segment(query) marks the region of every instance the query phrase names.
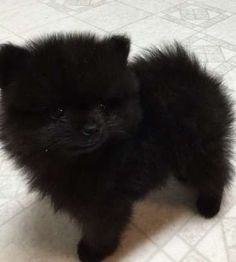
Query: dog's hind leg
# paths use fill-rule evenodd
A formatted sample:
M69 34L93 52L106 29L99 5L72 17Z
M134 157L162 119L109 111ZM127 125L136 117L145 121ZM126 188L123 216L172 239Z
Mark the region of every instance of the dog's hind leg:
M222 200L224 190L228 183L230 179L231 168L229 160L225 153L217 151L213 153L198 157L197 157L196 161L192 162L188 169L188 183L197 190L197 200L196 205L198 210L201 215L207 218L213 217L219 212Z

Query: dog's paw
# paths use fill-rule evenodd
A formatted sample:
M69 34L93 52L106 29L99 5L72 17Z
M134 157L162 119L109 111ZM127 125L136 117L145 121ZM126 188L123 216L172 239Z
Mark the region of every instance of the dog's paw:
M78 245L77 253L78 253L79 258L81 262L101 262L105 256L105 252L99 252L90 247L84 240L81 240Z
M204 197L200 196L197 201L197 208L200 214L206 218L211 218L213 217L219 212L221 203L222 202L217 199L208 197Z

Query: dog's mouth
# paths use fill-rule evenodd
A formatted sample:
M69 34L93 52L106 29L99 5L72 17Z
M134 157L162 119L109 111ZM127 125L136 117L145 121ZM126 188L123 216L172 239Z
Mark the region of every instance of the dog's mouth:
M100 134L95 137L82 142L80 142L74 145L69 148L68 148L71 153L78 154L86 154L94 151L98 149L104 144L105 140L105 136L104 134Z

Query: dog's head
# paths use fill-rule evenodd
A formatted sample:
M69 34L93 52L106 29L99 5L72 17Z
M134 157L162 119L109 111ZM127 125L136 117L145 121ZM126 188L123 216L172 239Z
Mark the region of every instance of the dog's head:
M45 39L28 43L25 47L21 47L9 44L3 45L0 50L0 84L1 82L4 121L3 126L6 142L13 141L21 147L31 151L51 152L52 154L75 155L93 152L111 141L124 139L132 135L141 118L141 111L139 103L138 86L134 76L127 66L127 61L130 45L129 40L123 36L113 36L101 39L91 35L55 35Z

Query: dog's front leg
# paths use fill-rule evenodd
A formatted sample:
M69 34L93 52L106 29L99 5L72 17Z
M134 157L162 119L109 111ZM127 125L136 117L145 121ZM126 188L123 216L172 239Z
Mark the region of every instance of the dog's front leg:
M101 202L97 205L87 209L84 215L82 220L83 228L83 236L81 240L78 245L78 253L79 257L82 262L98 262L102 261L105 257L112 254L118 246L121 234L125 228L129 221L132 211L132 203L125 201L119 200L110 201L110 200Z

